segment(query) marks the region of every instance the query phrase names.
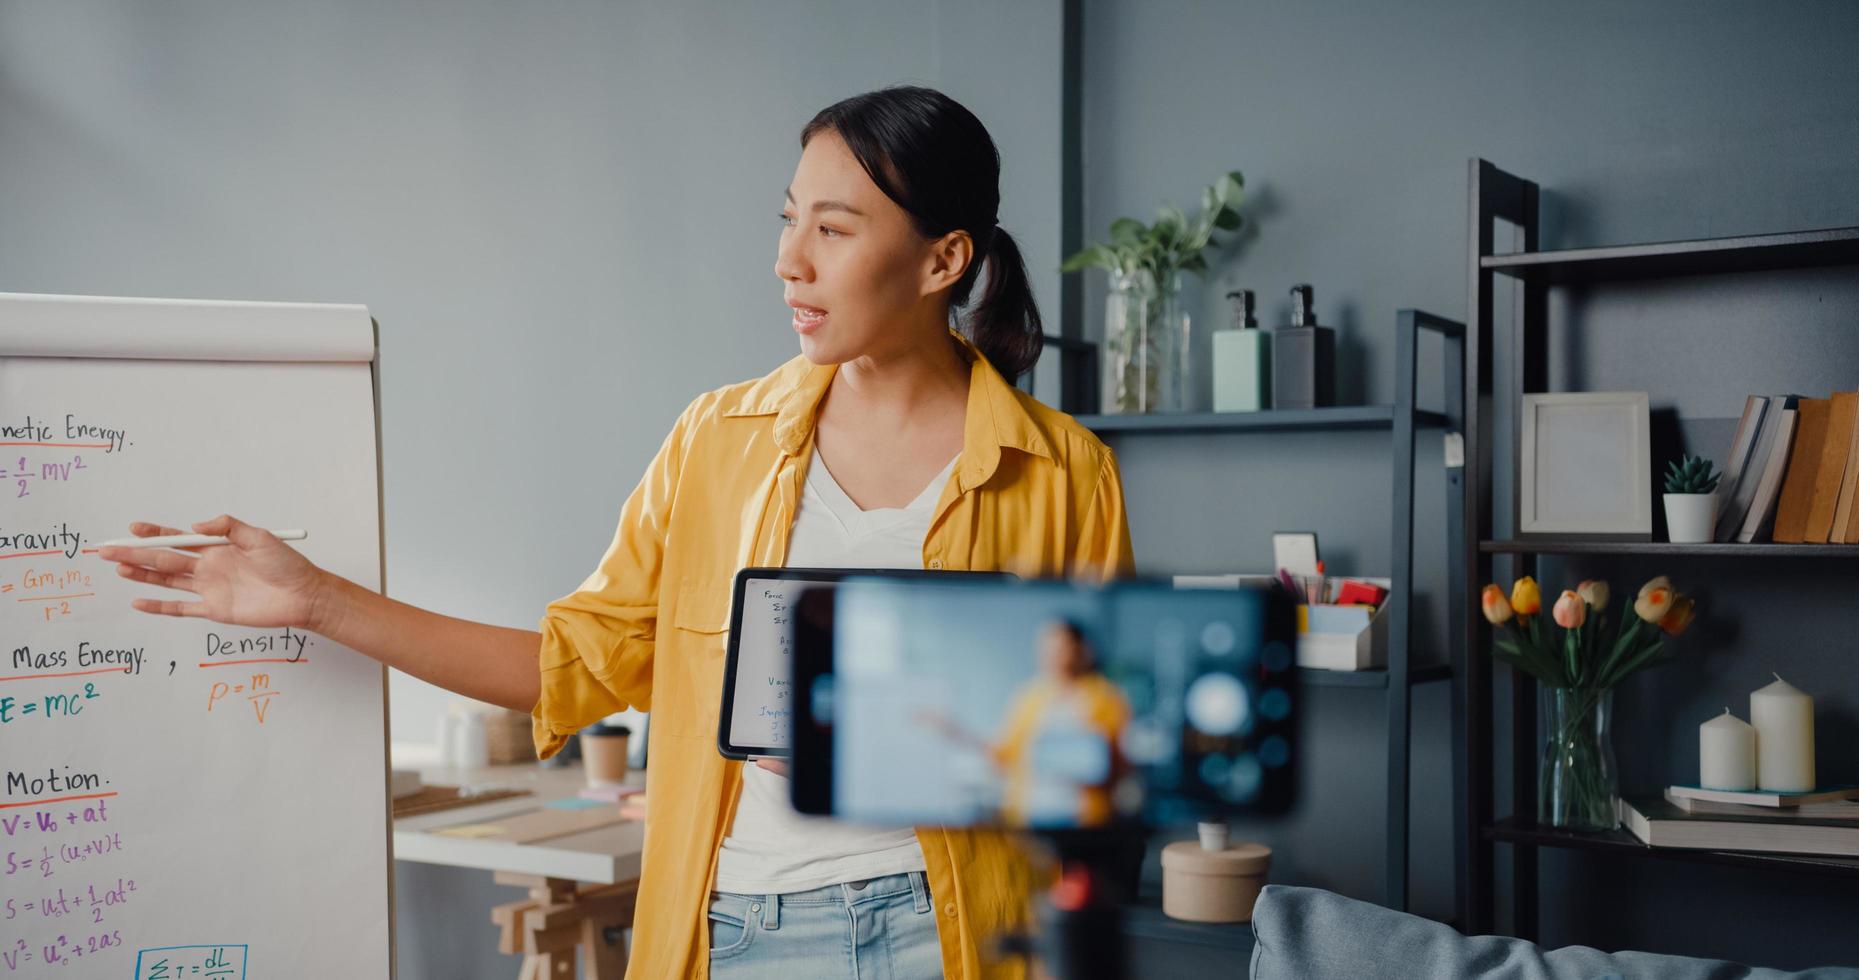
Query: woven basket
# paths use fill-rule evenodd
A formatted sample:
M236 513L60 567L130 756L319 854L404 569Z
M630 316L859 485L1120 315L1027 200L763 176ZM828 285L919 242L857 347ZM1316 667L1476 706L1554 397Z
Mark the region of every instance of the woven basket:
M492 765L505 765L536 761L530 715L505 709L486 713L484 717L488 762Z

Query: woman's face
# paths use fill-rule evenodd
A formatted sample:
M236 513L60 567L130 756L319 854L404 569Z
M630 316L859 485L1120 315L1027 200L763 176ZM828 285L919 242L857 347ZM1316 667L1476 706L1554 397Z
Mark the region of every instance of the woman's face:
M816 364L839 364L860 357L883 357L940 334L948 324L948 290L960 277L972 253L968 234L957 231L933 241L919 236L908 214L879 189L835 131L817 132L805 147L784 204L775 272L783 281L803 354Z
M1053 623L1041 632L1039 656L1041 669L1050 677L1060 680L1072 680L1088 672L1091 666L1091 653L1085 642L1070 629L1061 624Z

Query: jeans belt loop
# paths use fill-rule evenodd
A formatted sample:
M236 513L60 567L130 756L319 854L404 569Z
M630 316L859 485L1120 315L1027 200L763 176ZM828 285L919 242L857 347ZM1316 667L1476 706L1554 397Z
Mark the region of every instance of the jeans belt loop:
M779 929L779 909L781 896L776 894L769 894L764 896L762 903L762 928L767 931L774 931Z
M921 871L913 871L909 873L914 911L920 914L930 912L932 907L927 882L926 873Z

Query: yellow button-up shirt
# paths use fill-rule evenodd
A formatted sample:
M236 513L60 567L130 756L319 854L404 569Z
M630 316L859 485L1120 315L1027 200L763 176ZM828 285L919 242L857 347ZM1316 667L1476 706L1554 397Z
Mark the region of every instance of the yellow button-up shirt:
M761 379L702 394L684 411L622 510L617 532L599 566L575 592L551 604L541 623L541 694L532 716L538 754L552 756L578 729L627 706L650 711L648 818L629 978L704 977L708 968L708 901L719 847L732 822L741 783L740 764L718 754L716 740L732 579L742 566L783 566L812 448L817 410L836 369L798 357ZM921 553L927 569L1002 570L1025 576L1113 577L1129 572L1132 560L1119 474L1113 454L1083 426L1011 386L965 339L955 335L971 364L962 453L936 507ZM1020 977L1024 964L983 962L990 938L1027 922L1038 876L1014 839L996 832L919 827L947 978Z

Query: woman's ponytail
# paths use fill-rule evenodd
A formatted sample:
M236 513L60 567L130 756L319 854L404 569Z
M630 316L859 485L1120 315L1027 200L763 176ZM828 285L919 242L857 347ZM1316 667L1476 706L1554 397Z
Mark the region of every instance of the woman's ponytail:
M966 317L967 331L972 341L994 368L1011 383L1036 365L1043 348L1043 327L1024 262L1016 243L1004 229L994 225L985 250L985 284Z

